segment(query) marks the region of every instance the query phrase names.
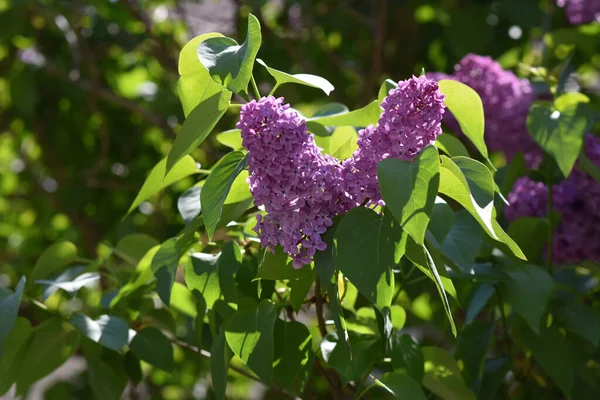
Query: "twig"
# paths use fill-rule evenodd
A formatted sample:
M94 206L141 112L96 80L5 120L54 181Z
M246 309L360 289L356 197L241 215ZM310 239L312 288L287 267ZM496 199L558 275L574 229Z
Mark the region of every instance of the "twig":
M296 399L296 397L288 393L280 387L273 385L268 385L242 368L229 364L229 369L230 369L248 378L261 383L269 387L278 393L288 398L292 399ZM192 352L203 356L207 358L211 358L211 353L198 347L171 336L169 338L171 342L179 346Z
M321 288L320 279L316 277L315 286L315 297L316 311L319 329L321 334L324 338L327 334L326 326L323 314L323 298L321 294Z

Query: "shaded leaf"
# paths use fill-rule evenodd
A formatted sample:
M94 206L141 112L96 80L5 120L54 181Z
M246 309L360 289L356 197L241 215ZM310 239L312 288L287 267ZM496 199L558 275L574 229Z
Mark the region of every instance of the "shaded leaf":
M416 382L421 383L424 375L424 358L419 344L410 335L404 334L403 335L394 337L391 355L393 369L397 372L405 373L412 377Z
M21 277L15 289L15 292L0 300L0 358L4 356L6 343L10 333L16 322L24 288L26 281L26 277Z
M210 360L211 370L211 378L214 392L216 399L225 399L229 361L231 357L230 352L225 337L225 331L220 331L213 341L211 348L211 356Z
M235 179L246 166L247 156L241 151L234 151L223 157L213 168L205 183L201 192L201 204L204 220L209 238L211 239L221 218L223 210L223 206Z
M507 273L511 280L501 282L500 287L503 299L509 303L514 311L526 320L529 326L535 333L539 333L540 321L547 307L551 295L553 282L552 278L545 270L538 266L532 265L518 265L508 269Z
M134 355L140 359L161 369L168 372L172 371L174 365L173 354L173 349L170 340L158 329L152 327L148 327L139 331L133 338L129 346Z
M225 333L227 343L233 352L255 373L267 384L271 381L273 374L274 348L274 326L277 314L273 305L269 300L262 300L258 308L246 310L238 310L235 314L231 316L227 323Z
M425 362L424 365L425 372L423 381L423 385L429 390L440 397L445 400L475 400L476 396L465 384L461 378L460 372L457 364L453 357L445 350L435 347L423 347L422 350Z
M119 317L108 315L102 315L95 320L81 313L75 313L69 318L69 323L91 340L117 352L122 352L124 348L128 343L129 327L126 321Z
M219 283L219 278L217 268L217 264L219 255L215 255L203 253L192 253L190 260L186 265L185 270L185 280L187 285L190 290L198 290L203 296L206 302L207 307L212 309L215 301L221 297L221 289Z
M337 244L335 258L335 262L347 279L351 281L362 294L379 309L390 307L393 294L394 277L391 269L394 263L395 246L401 235L401 228L389 217L379 215L373 211L359 206L353 209L344 217L335 233ZM365 268L368 264L369 268Z
M75 261L77 257L77 247L71 242L64 241L62 242L54 243L43 251L39 257L32 271L28 277L30 283L47 277L53 274L63 270L63 268Z
M435 146L440 150L447 154L450 158L454 157L459 156L469 157L468 151L461 141L456 137L446 133L443 133L436 138Z
M482 321L475 321L463 328L458 336L457 346L455 352L455 358L463 363L462 374L465 381L476 394L479 390L483 374L486 355L494 332L495 324Z
M296 321L286 322L278 319L275 324L274 358L274 372L273 370L274 381L284 388L296 393L302 393L304 386L309 378L309 368L312 368L312 358L311 354L312 346L312 337L307 327L301 323Z

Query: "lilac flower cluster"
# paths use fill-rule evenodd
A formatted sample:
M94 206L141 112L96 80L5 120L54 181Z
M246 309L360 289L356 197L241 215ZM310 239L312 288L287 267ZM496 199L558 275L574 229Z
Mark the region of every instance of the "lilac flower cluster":
M525 155L528 166L535 167L541 160L541 152L527 131L526 122L528 111L534 99L534 90L529 81L516 77L512 72L503 70L501 66L490 57L468 54L455 67L455 72L450 76L436 72L428 75L435 80L452 79L467 85L476 91L482 100L485 117L485 137L486 143L490 150L504 152L509 161L519 151ZM458 130L458 123L449 115L444 121L453 128Z
M259 215L255 229L263 246L273 251L276 245L282 246L283 250L293 258L293 267L300 268L311 261L317 250L325 250L326 246L321 237L332 224L332 217L344 213L368 200L373 204L383 204L378 186L376 168L379 161L391 157L410 161L427 145L433 143L441 131L441 121L445 110L444 97L439 91L437 83L424 77L414 78L399 83L397 88L392 89L382 104L383 113L376 127L371 126L359 132L358 149L351 158L341 163L331 156L322 154L307 130L305 121L280 98L269 97L247 103L241 108L240 119L237 126L241 131L244 146L248 151L249 185L256 205L265 207L266 215Z
M263 216L259 215L255 230L260 236L262 245L272 250L278 244L294 259L293 266L299 268L304 264L310 264L311 258L317 250L323 250L327 247L320 237L332 223L332 217L339 213L344 212L350 201L341 199L341 190L343 186L341 166L338 161L327 155L323 155L315 143L313 136L307 132L305 121L281 99L270 96L257 101L253 100L242 107L238 124L243 140L243 146L249 151L248 166L250 173L248 180L256 206L264 206L267 215Z
M399 82L398 87L390 90L388 95L381 104L382 114L376 126L371 126L359 131L358 149L354 152L353 157L344 162L344 178L346 191L357 203L361 204L368 200L372 204L383 205L377 179L377 164L382 160L390 157L410 161L426 146L435 142L437 136L442 133L441 128L441 123L445 110L444 95L440 93L437 82L423 76L413 78Z
M600 235L600 184L587 174L576 167L567 180L553 186L553 209L561 214L560 222L553 234L553 249L554 261L561 263L576 263L586 260L600 261L600 241L596 240ZM517 180L508 198L510 206L506 208L506 216L509 222L521 217L543 217L547 215L547 186L540 182L535 182L525 176ZM585 146L585 155L600 169L600 140L591 135L587 135Z
M560 7L564 7L569 21L572 24L577 25L592 22L600 22L600 1L596 0L556 0L556 4Z

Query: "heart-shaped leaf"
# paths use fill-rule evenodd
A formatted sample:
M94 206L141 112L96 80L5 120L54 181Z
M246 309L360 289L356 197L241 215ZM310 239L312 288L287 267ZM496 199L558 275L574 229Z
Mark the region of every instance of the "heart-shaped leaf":
M247 93L247 88L251 78L254 62L262 41L260 22L254 15L249 14L248 19L248 28L246 38L243 44L239 45L235 40L227 37L217 37L209 38L201 42L197 48L197 54L200 61L209 72L214 81L235 93Z
M557 98L553 103L547 102L537 102L532 105L527 118L527 125L529 132L536 142L549 154L553 157L564 176L568 177L581 151L585 135L593 119L594 112L589 103L589 99L581 93L566 93Z

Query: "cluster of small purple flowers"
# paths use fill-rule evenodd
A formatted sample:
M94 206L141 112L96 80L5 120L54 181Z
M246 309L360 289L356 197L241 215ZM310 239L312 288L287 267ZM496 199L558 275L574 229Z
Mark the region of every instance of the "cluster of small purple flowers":
M553 186L553 209L561 214L561 219L553 234L553 253L554 261L566 264L573 264L586 260L600 261L600 241L596 240L600 235L600 184L587 174L576 167L567 180ZM506 208L506 216L509 222L521 217L543 217L547 215L547 188L544 183L532 181L529 177L522 177L517 180L508 198L510 206ZM600 169L600 140L592 135L587 135L585 145L585 155Z
M280 98L269 97L247 103L241 108L240 119L237 126L241 131L244 146L248 151L249 185L256 205L265 207L266 215L259 215L255 230L259 236L262 245L272 251L279 244L293 259L293 267L298 268L311 263L315 252L327 248L321 237L332 224L332 218L368 201L372 204L383 204L379 191L376 168L379 161L391 157L410 161L427 145L433 143L441 131L441 121L445 110L444 97L439 91L437 83L424 77L414 77L399 83L398 87L392 90L382 104L383 113L377 125L360 131L358 143L359 147L352 158L341 163L336 159L322 153L307 130L305 121Z
M560 7L564 7L569 21L572 24L577 25L595 21L600 23L600 1L596 0L556 0L556 4Z
M490 150L503 152L509 161L518 152L522 152L525 156L528 166L533 167L537 166L541 160L541 152L527 131L526 120L529 109L534 99L534 89L528 80L520 79L511 72L503 70L501 66L490 57L468 54L455 67L455 72L451 75L436 73L428 75L436 80L447 79L455 80L465 84L475 90L482 100L485 117L485 141ZM458 130L458 123L449 115L444 121L454 129Z
M341 190L343 186L341 166L337 160L321 153L312 136L307 131L305 121L281 99L270 96L257 101L253 100L242 107L238 124L243 140L243 146L249 151L248 166L250 173L248 180L256 206L265 206L266 216L259 215L255 231L259 234L262 245L273 251L276 245L280 245L293 259L294 267L299 268L304 264L309 264L316 251L325 249L326 245L320 237L333 224L332 217L346 209L348 201L341 198Z
M358 149L354 152L353 157L344 162L344 179L346 190L357 203L361 204L367 200L371 204L383 205L377 179L377 165L382 159L393 158L411 161L424 147L435 142L436 138L441 132L441 123L445 110L444 95L440 93L437 82L423 76L413 78L399 82L398 87L390 90L388 95L381 104L382 114L376 126L371 126L359 131Z

